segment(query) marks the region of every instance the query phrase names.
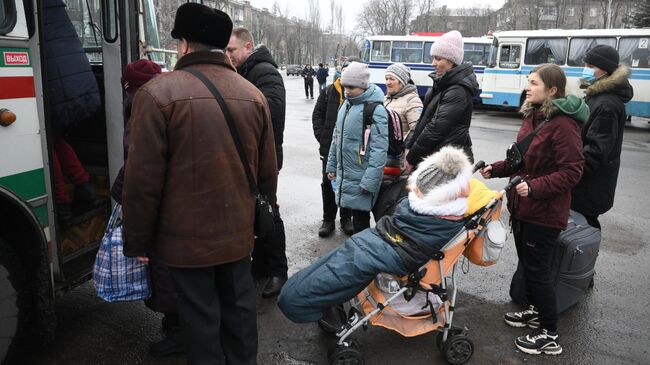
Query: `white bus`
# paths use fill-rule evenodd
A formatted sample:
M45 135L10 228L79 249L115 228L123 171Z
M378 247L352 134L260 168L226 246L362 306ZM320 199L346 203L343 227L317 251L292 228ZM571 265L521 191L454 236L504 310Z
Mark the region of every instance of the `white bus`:
M58 223L51 164L54 139L52 114L48 102L52 100L53 91L47 84L48 72L56 72L65 65L54 66L44 55L47 50L43 25L53 19L44 19L44 6L58 3L39 0L0 0L0 331L0 363L7 359L20 341L35 340L29 336L35 334L44 339L51 339L55 325L54 310L55 299L90 278L95 256L110 210L109 186L123 162L123 92L120 79L123 66L127 63L146 56L162 61L169 52L158 49L159 41L152 0L118 0L94 1L66 0L69 28L75 26L101 93L101 108L88 122L74 128L66 137L91 176L91 182L105 202L103 206L76 216L64 227Z
M583 60L585 53L595 45L604 44L612 46L618 50L621 63L631 68L630 82L634 90L634 98L626 105L627 115L649 118L650 114L650 29L640 29L549 30L525 31L508 31L495 33L488 63L483 75L482 99L484 104L519 108L525 97L524 89L527 84L527 76L538 64L553 63L562 67L567 77L567 93L583 96L585 91L580 88L580 79L584 65Z
M432 60L429 52L433 43L442 33L438 35L428 36L413 35L409 36L369 36L365 40L361 59L368 64L370 71L370 81L386 91L385 82L385 71L388 66L396 62L405 63L411 70L411 77L417 87L419 95L423 97L432 85L432 81L428 76L434 69L431 64ZM464 61L472 64L477 77L480 90L482 83L483 71L487 62L492 39L487 37L478 38L464 38ZM475 99L479 101L479 93Z

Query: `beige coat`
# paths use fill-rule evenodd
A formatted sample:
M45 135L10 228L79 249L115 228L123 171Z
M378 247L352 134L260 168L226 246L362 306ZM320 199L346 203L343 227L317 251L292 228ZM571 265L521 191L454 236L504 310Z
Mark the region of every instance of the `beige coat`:
M386 95L384 102L385 107L394 111L399 114L402 124L403 140L405 141L408 135L408 132L416 126L423 109L423 104L418 94L415 86L409 84L394 95Z

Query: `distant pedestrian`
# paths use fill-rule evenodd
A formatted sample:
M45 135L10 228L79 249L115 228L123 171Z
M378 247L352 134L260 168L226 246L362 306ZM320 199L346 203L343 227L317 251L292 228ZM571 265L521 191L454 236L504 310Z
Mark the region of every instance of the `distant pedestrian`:
M282 77L278 71L277 66L268 48L262 45L254 49L254 40L249 30L239 26L233 30L227 49L227 53L238 73L248 80L260 90L267 100L271 114L278 170L282 169L283 159L283 135L285 123L286 93ZM262 297L271 297L277 295L286 281L288 268L286 254L286 240L284 224L281 218L278 204L274 205L275 229L273 234L256 238L253 254L253 271L256 276L269 277L262 293Z
M304 80L304 84L306 99L310 99L309 98L313 99L313 89L314 77L316 76L316 72L313 69L310 64L306 64L305 68L302 70L301 75L302 76Z
M517 137L518 144L510 149L517 149L519 157L501 160L480 170L484 178L520 176L523 181L507 192L507 199L518 258L523 268L527 299L531 305L523 311L505 313L505 323L514 327L528 327L536 329L529 335L518 337L514 343L520 351L530 354L559 354L563 351L559 341L557 323L556 296L552 266L560 230L566 229L571 201L571 190L580 179L583 169L582 144L580 138L580 127L588 118L589 110L583 100L573 95L565 96L566 78L562 68L553 64L545 64L537 67L528 75L528 85L526 89L526 100L521 109L524 119Z
M338 111L344 99L344 92L340 78L336 78L334 82L326 88L319 96L313 111L312 120L314 135L319 144L319 152L322 163L322 177L321 186L323 209L323 220L318 232L319 237L328 237L334 230L337 211L337 206L333 187L325 172L334 129L336 124ZM348 235L353 234L353 228L351 218L351 209L341 208L339 213L341 229ZM352 62L361 60L355 57L350 57L342 65L343 70Z
M352 217L354 233L362 231L370 226L370 212L377 199L382 179L388 151L388 117L385 108L379 107L375 108L370 125L364 130L363 112L365 103L372 102L383 103L384 94L379 87L369 82L370 74L367 63L353 62L343 72L341 78L341 84L345 89L346 99L339 109L326 169L330 181L336 180L336 192L335 196L338 207L352 209Z
M633 98L633 89L629 82L630 69L623 65L619 65L619 55L615 49L606 45L598 45L587 52L584 59L585 63L583 77L587 84L585 100L589 107L590 113L589 119L582 130L583 153L585 160L584 173L579 183L574 187L572 195L572 208L585 216L590 225L600 229L598 216L608 211L613 205L620 163L620 158L626 117L625 104Z
M417 165L424 157L436 152L445 145L454 145L462 148L473 162L472 144L469 132L473 107L473 97L478 90L478 83L471 64L463 64L464 49L462 35L457 31L450 31L437 39L431 48L432 64L436 72L429 75L433 81L433 86L425 96L422 114L415 128L411 130L405 144L406 152L406 168L408 172Z
M257 335L256 288L251 272L250 257L254 242L255 197L251 191L222 107L207 86L190 71L202 74L220 93L236 127L250 169L260 192L275 201L277 178L277 169L270 113L266 100L260 91L235 72L230 61L224 53L232 31L232 23L227 13L196 3L186 3L178 7L171 36L178 41L178 61L173 71L156 77L138 91L133 102L131 140L126 168L123 194L124 254L147 263L150 254L169 267L179 295L179 307L188 364L257 364Z
M316 74L316 77L319 84L319 95L322 93L326 86L327 78L329 77L328 68L323 66L323 63L319 63L319 68Z

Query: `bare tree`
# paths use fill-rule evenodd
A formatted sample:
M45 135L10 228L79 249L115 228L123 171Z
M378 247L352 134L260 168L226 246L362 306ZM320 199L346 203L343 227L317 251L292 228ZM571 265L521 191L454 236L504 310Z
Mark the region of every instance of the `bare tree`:
M387 34L393 34L397 35L406 34L409 28L409 24L413 13L414 5L414 0L370 0L364 4L363 12L357 18L359 30L366 34L374 34L378 35Z
M525 9L528 16L527 18L528 22L528 29L533 29L531 30L539 29L540 11L540 5L536 2L530 2L532 3L522 4L523 9Z
M578 16L578 29L580 29L584 28L586 17L587 19L590 8L587 2L583 1L580 6L580 10Z
M430 31L432 25L432 19L433 11L435 7L435 0L421 0L416 3L418 3L417 14L419 14L411 23L412 30L426 32Z

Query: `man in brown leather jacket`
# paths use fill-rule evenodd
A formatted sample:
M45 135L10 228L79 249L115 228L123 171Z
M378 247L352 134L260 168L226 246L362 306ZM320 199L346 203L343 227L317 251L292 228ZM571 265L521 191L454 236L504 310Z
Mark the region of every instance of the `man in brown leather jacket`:
M221 363L224 356L228 364L255 364L257 351L256 309L255 304L256 291L251 272L250 254L253 248L255 198L248 187L248 181L224 116L214 96L199 79L185 70L191 68L204 74L221 93L232 115L260 192L275 201L277 181L277 167L270 113L266 99L256 88L237 73L223 51L227 44L232 30L232 22L226 13L195 3L185 3L177 11L172 37L179 40L178 49L179 59L173 72L161 75L141 88L135 96L132 113L131 141L123 194L124 254L146 262L150 255L170 267L179 295L179 306L189 364Z

